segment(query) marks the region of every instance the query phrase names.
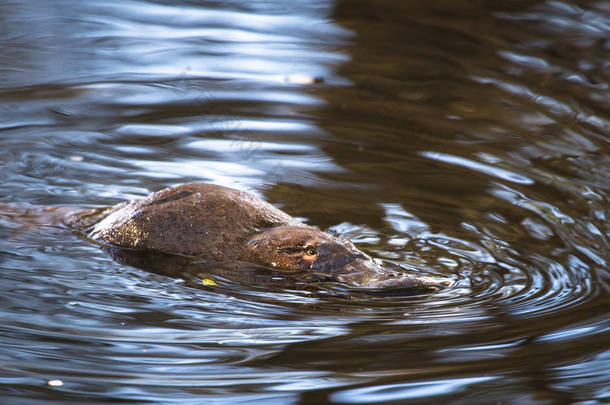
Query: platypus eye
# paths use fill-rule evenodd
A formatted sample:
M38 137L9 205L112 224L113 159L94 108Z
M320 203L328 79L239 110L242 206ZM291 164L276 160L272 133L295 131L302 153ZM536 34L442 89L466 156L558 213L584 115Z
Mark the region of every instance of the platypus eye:
M318 253L316 248L312 246L309 246L305 247L304 251L307 256L316 256Z

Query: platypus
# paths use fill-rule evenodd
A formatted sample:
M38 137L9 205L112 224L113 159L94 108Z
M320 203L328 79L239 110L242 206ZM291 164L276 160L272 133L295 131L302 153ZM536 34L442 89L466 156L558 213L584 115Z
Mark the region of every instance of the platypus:
M121 203L107 209L76 213L68 216L66 224L85 233L89 238L114 247L131 249L136 251L174 254L219 263L245 262L288 274L309 273L357 287L392 288L434 288L448 285L447 280L408 274L391 268L361 251L348 239L335 236L304 223L250 193L208 183L187 183L157 191L142 199Z

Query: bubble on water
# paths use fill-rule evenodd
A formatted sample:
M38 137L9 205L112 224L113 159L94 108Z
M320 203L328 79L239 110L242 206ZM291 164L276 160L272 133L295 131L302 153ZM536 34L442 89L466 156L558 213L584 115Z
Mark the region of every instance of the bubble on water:
M304 74L293 74L285 76L284 81L287 83L293 84L308 85L318 83L322 83L324 80L320 77L316 77Z
M58 379L52 379L54 380L49 380L47 381L47 385L54 387L59 387L63 386L63 381Z

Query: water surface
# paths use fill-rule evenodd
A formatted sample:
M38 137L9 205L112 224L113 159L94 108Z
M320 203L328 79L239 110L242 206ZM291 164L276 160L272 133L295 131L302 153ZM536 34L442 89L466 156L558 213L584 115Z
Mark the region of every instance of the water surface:
M610 401L609 287L610 109L610 10L605 2L521 1L503 5L442 1L233 2L63 1L48 3L28 1L0 3L0 201L25 206L99 207L142 196L166 186L192 181L206 181L250 191L313 225L347 237L375 257L391 260L410 271L453 279L451 288L412 296L374 296L335 285L293 286L217 280L217 286L199 286L115 262L95 245L61 227L7 215L0 216L0 390L6 404L69 403L449 403L590 404Z

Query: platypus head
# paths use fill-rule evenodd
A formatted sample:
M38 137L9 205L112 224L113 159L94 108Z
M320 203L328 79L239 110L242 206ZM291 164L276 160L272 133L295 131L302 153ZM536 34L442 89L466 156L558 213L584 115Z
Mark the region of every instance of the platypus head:
M334 236L314 228L302 226L280 226L266 230L255 235L247 242L240 256L240 260L261 265L281 271L294 273L299 272L307 272L316 274L357 287L404 288L448 285L445 281L427 277L410 275L388 268L356 248L350 240Z
M307 271L329 273L336 273L355 260L371 260L368 256L356 248L351 241L330 235L314 228L299 226L280 226L263 231L253 236L246 245L240 259L272 268L282 271L293 272L300 272Z

